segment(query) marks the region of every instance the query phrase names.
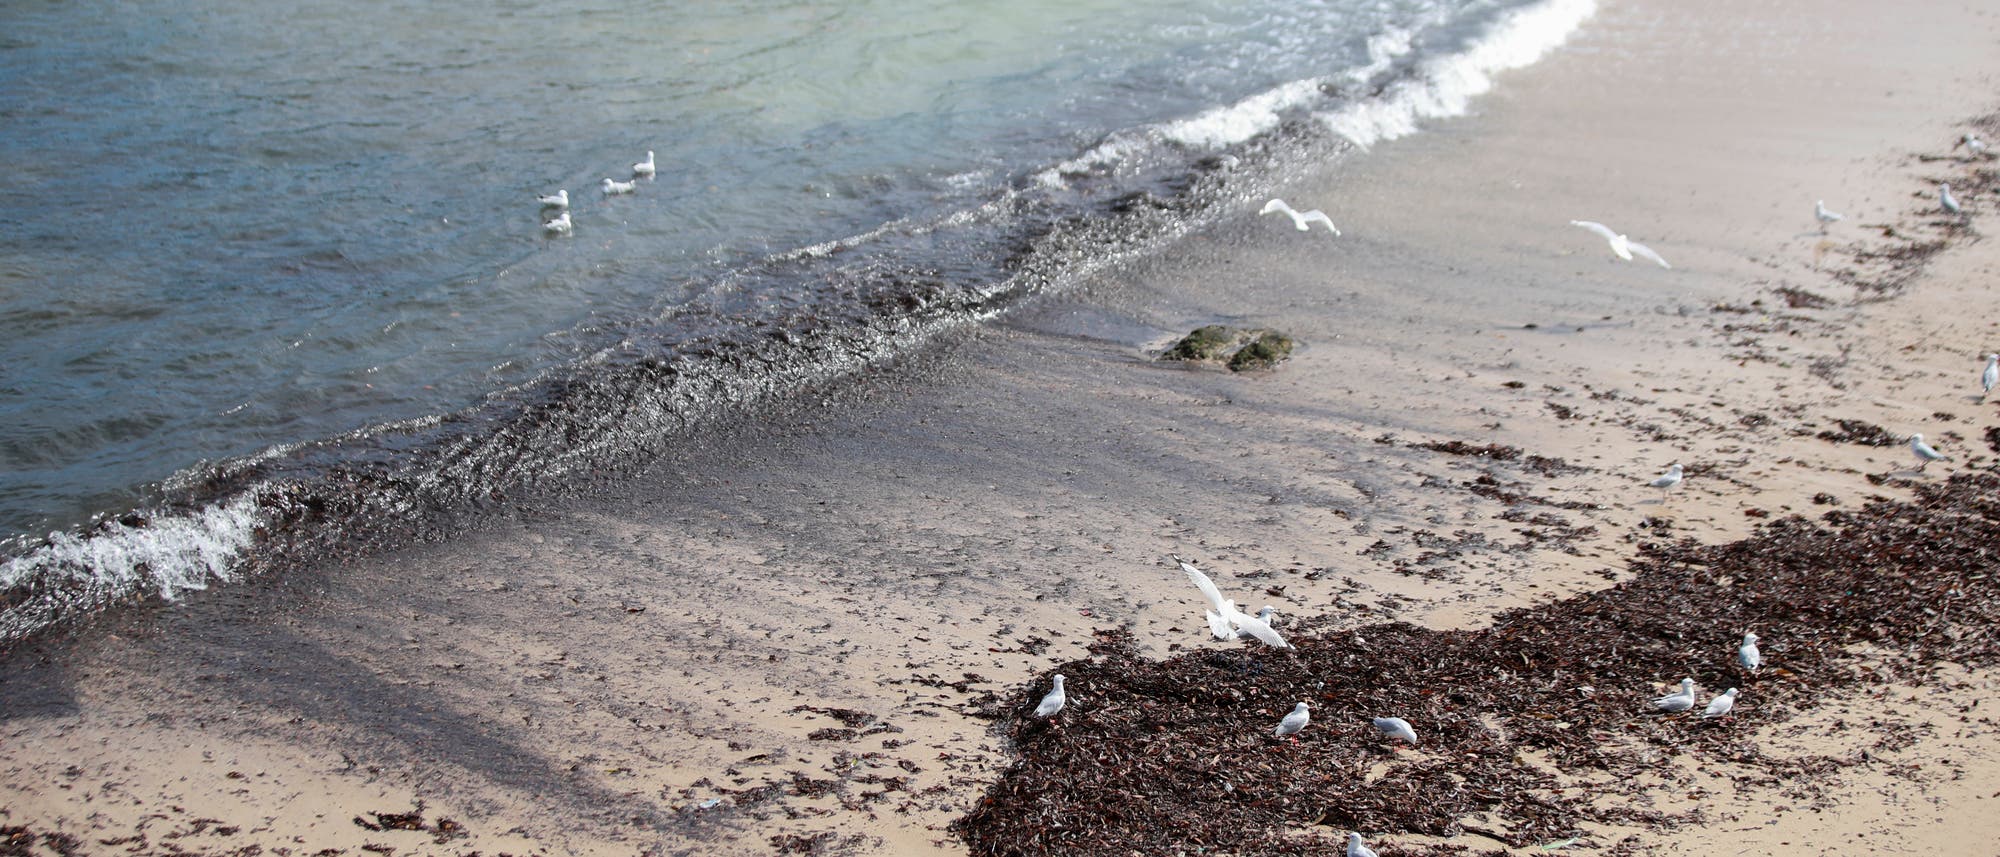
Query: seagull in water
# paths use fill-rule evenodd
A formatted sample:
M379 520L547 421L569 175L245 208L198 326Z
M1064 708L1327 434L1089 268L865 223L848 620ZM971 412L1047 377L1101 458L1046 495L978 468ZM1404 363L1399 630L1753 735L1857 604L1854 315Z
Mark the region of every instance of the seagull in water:
M1064 675L1056 674L1053 678L1053 687L1041 700L1033 715L1038 718L1047 718L1052 717L1063 709L1066 703L1066 695L1064 687Z
M636 189L636 182L629 181L619 182L607 177L602 180L602 191L606 195L630 194Z
M1275 612L1267 608L1257 616L1250 616L1237 609L1233 600L1223 598L1219 590L1210 578L1186 560L1174 554L1173 558L1202 593L1212 609L1205 614L1212 632L1218 640L1229 640L1248 635L1276 648L1291 648L1280 634L1268 624L1268 615Z
M569 198L566 189L559 189L555 195L542 195L537 197L537 201L544 207L567 208L569 204Z
M1761 666L1761 653L1757 645L1759 637L1754 633L1746 633L1738 652L1740 664L1747 670L1754 672Z
M1738 694L1738 689L1731 688L1723 694L1712 699L1703 712L1701 718L1715 718L1728 714L1732 708Z
M542 224L543 228L551 234L569 234L572 230L572 224L570 213L566 210L559 216Z
M1350 832L1346 852L1346 857L1380 857L1375 851L1364 844L1362 837L1358 832Z
M1683 478L1682 466L1677 463L1670 466L1664 474L1652 480L1648 483L1651 487L1662 489L1663 499L1670 490L1682 482Z
M1913 433L1909 443L1912 452L1920 460L1919 471L1925 469L1930 462L1948 459L1925 442L1921 433Z
M1296 742L1296 735L1311 722L1307 703L1302 701L1297 703L1294 709L1284 717L1274 731L1274 737L1282 738L1293 735L1293 741Z
M2000 354L1987 354L1987 364L1982 373L1981 380L1983 390L1982 399L1989 394L1996 384L2000 384Z
M650 177L656 175L656 166L654 152L648 149L646 160L634 164L632 168L635 175L645 176Z
M1955 216L1962 216L1963 212L1959 203L1951 193L1948 183L1940 183L1939 188L1939 199L1941 207L1947 212Z
M1815 206L1815 217L1822 225L1821 232L1825 233L1830 224L1843 219L1843 215L1830 211L1825 208L1823 200L1818 200Z
M1954 151L1961 146L1966 147L1970 155L1975 158L1980 158L1984 156L1987 145L1976 134L1968 132L1952 147Z
M1388 738L1402 740L1414 746L1418 743L1417 737L1408 721L1397 717L1378 718L1373 718L1373 725Z
M1683 712L1691 709L1695 702L1694 680L1686 677L1681 684L1681 688L1679 692L1654 699L1651 704L1657 709L1663 712Z
M1603 224L1591 221L1571 220L1570 224L1584 228L1607 240L1612 251L1620 258L1629 261L1633 260L1634 254L1654 262L1664 268L1672 268L1660 255L1644 245L1629 240L1628 236L1616 232Z
M1342 234L1322 210L1315 209L1302 213L1295 210L1282 199L1274 198L1265 204L1258 214L1262 215L1277 212L1288 214L1299 231L1308 231L1310 222L1322 222L1336 237Z

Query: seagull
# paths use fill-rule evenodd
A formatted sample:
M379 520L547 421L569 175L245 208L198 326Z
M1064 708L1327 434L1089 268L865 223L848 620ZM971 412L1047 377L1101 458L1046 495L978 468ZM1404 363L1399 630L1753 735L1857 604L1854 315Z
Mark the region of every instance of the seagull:
M566 209L560 216L543 223L543 228L548 232L554 234L569 234L572 230L572 223L570 214Z
M654 176L656 173L656 168L654 152L648 149L647 158L643 161L636 163L632 167L634 174L642 176Z
M1349 836L1346 851L1346 857L1380 857L1375 851L1364 844L1361 835L1357 832L1351 832Z
M1066 702L1066 694L1064 688L1064 675L1056 674L1053 678L1053 687L1041 700L1033 715L1038 718L1050 718L1062 710Z
M1830 211L1825 208L1823 200L1816 201L1815 210L1815 216L1822 224L1822 233L1826 232L1828 225L1843 219L1843 215Z
M1939 187L1939 200L1943 209L1953 215L1962 215L1961 206L1951 193L1948 183L1941 183Z
M1757 645L1759 637L1754 633L1746 633L1738 652L1740 664L1746 669L1753 672L1761 666L1761 653Z
M1664 474L1647 483L1652 487L1661 489L1664 497L1667 492L1682 482L1683 478L1682 466L1677 463L1670 466Z
M1297 741L1295 735L1308 725L1310 720L1307 702L1298 702L1292 711L1284 717L1274 731L1274 737L1281 737L1294 736L1292 740Z
M628 194L634 191L636 183L631 181L619 182L607 177L603 179L602 186L603 194L608 195Z
M1695 701L1694 680L1686 677L1681 684L1681 691L1655 699L1650 703L1657 709L1664 712L1683 712L1691 709Z
M1309 231L1309 224L1316 221L1325 224L1335 237L1340 236L1340 232L1324 212L1316 209L1301 213L1295 210L1281 199L1274 198L1265 204L1258 214L1262 215L1277 212L1289 215L1299 231Z
M1373 718L1373 725L1386 736L1392 739L1399 739L1416 746L1418 740L1410 724L1404 719L1395 717L1381 718Z
M1921 433L1913 433L1909 443L1911 450L1921 462L1918 469L1923 470L1931 461L1949 460L1925 442Z
M1723 694L1712 699L1700 716L1704 718L1714 718L1728 714L1732 708L1738 694L1738 689L1731 688Z
M1995 386L2000 383L2000 354L1987 354L1987 364L1981 376L1981 381L1983 389L1982 398L1990 393Z
M1250 616L1237 609L1233 600L1223 598L1219 590L1210 578L1194 566L1175 554L1173 558L1203 594L1212 609L1205 614L1213 635L1219 640L1230 640L1246 634L1276 648L1290 648L1289 644L1268 623L1268 613L1261 610L1259 616Z
M1965 146L1973 158L1983 157L1987 146L1975 133L1968 132L1952 147L1954 151L1961 146Z
M559 189L555 195L542 195L537 197L537 201L544 207L567 208L569 204L569 198L566 189Z
M1603 224L1591 221L1571 220L1570 224L1582 227L1606 239L1614 253L1622 259L1631 261L1635 253L1665 268L1671 267L1662 257L1646 246L1629 240L1627 236L1616 232Z

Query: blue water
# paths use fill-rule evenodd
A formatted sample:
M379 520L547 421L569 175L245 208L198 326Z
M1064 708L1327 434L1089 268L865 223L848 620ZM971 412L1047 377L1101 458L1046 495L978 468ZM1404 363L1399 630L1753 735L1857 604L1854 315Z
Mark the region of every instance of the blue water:
M93 521L158 504L176 486L305 448L325 449L313 466L379 454L385 426L419 424L528 394L585 438L535 461L598 456L609 423L625 419L646 435L668 411L731 398L675 394L614 417L602 413L618 390L581 393L597 363L652 367L735 347L730 328L815 331L872 317L853 308L938 305L971 317L997 304L982 288L1019 273L1021 249L1104 200L1279 131L1278 120L1318 120L1325 135L1392 137L1430 108L1384 99L1385 85L1421 72L1421 60L1463 54L1518 10L1571 7L1515 42L1558 41L1589 0L1024 0L1020 2L724 2L652 5L543 2L81 2L9 3L0 39L0 429L0 536L17 559L64 548ZM195 510L187 533L154 527L167 552L257 524L246 505L225 516ZM533 198L563 187L572 196L573 236L548 236ZM156 557L119 572L90 568L103 554L72 550L65 574L139 581L165 564ZM628 197L600 196L601 178L627 179L649 149L661 170ZM920 325L895 321L831 342L920 341ZM239 543L196 564L216 574L244 548ZM15 585L34 571L17 560L0 584ZM501 442L477 436L450 442L490 450ZM453 418L462 435L488 424Z

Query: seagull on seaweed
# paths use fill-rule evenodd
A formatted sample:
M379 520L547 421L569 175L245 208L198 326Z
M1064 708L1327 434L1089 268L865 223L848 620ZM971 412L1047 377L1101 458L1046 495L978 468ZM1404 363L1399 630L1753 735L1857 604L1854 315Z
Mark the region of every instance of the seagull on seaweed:
M1372 720L1374 726L1388 738L1402 740L1414 746L1418 743L1417 737L1408 721L1398 717L1391 717L1383 718L1379 717Z
M1760 667L1762 659L1760 650L1757 645L1759 638L1755 633L1746 633L1738 650L1739 662L1745 669L1754 672Z
M1350 832L1346 849L1346 857L1380 857L1375 851L1364 844L1362 836L1357 832Z
M1307 702L1302 701L1297 703L1294 709L1281 720L1274 732L1274 737L1283 738L1289 736L1296 742L1296 734L1309 724L1310 718Z
M1987 363L1981 375L1982 391L1982 399L1989 394L1996 384L2000 384L2000 354L1988 354L1986 357Z
M1962 216L1963 212L1959 203L1952 194L1948 183L1940 183L1939 188L1939 201L1942 208L1947 212L1955 216Z
M566 189L559 189L557 193L552 195L542 195L537 197L537 201L544 207L567 208L569 204L569 198Z
M1591 221L1571 220L1570 224L1582 227L1607 240L1613 253L1627 261L1633 260L1634 254L1654 262L1664 268L1672 268L1659 254L1644 245L1631 241L1626 235L1616 232L1603 224Z
M1738 688L1731 688L1723 694L1712 699L1700 716L1706 719L1724 716L1730 712L1738 695Z
M634 164L632 168L635 175L650 177L656 175L656 165L654 152L648 149L646 160Z
M630 194L636 189L636 182L628 181L622 183L607 177L602 180L602 191L606 195Z
M1670 466L1664 474L1652 480L1648 483L1650 487L1661 489L1664 498L1669 491L1683 481L1683 470L1681 465L1677 463Z
M1316 209L1301 213L1295 210L1282 199L1274 198L1265 204L1258 214L1262 215L1277 212L1281 212L1290 216L1298 231L1309 231L1309 224L1313 222L1323 223L1336 237L1341 236L1340 232L1323 211Z
M1053 687L1042 699L1032 715L1038 718L1047 718L1052 717L1063 709L1066 703L1066 695L1064 687L1065 677L1061 674L1056 674L1053 678Z
M552 234L569 234L572 230L572 222L569 211L565 210L560 216L543 223L543 229Z
M1657 709L1663 712L1683 712L1691 709L1694 705L1696 697L1694 687L1695 683L1692 678L1685 678L1681 684L1681 688L1679 692L1654 699L1651 704Z
M1246 634L1276 648L1290 648L1289 644L1267 623L1267 615L1261 611L1259 616L1250 616L1238 610L1233 600L1223 598L1219 590L1210 578L1193 565L1177 555L1172 555L1174 560L1203 594L1211 609L1205 614L1212 633L1218 640L1230 640Z
M1924 470L1932 461L1949 460L1925 442L1921 433L1913 433L1910 439L1909 445L1913 453L1920 460L1919 471Z
M1825 208L1823 200L1818 200L1815 206L1815 217L1822 224L1821 231L1825 234L1829 225L1843 219L1843 215L1831 211Z
M1980 158L1984 156L1987 145L1974 133L1968 132L1952 147L1954 151L1961 146L1966 147L1970 155L1975 158Z

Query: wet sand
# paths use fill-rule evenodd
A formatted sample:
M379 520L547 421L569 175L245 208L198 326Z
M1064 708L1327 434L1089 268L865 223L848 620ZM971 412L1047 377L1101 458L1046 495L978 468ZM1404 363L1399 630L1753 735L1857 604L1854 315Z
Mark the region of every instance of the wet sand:
M1977 227L1991 200L1974 195L1970 229L1929 213L1936 180L1972 178L1978 165L1942 157L1971 119L1992 109L1994 17L1952 5L1607 3L1563 51L1502 81L1473 113L1288 182L1279 195L1329 212L1346 235L1334 240L1253 215L1265 194L1246 188L1240 215L850 383L692 439L648 473L583 497L510 509L460 539L115 614L74 640L16 652L0 674L0 824L83 842L76 853L360 851L371 844L404 853L964 853L947 824L975 806L1009 757L991 716L1110 629L1127 629L1147 657L1210 648L1195 594L1166 555L1195 558L1239 601L1352 629L1392 619L1437 629L1486 627L1502 609L1547 603L1624 577L1641 541L1737 539L1771 518L1854 506L1983 460L1992 407L1973 401L1980 356L2000 341L1979 305L1996 264ZM1878 764L1846 769L1832 811L1764 813L1784 792L1755 784L1707 829L1618 831L1635 853L1668 853L1728 832L1756 853L1821 854L1882 819L1873 807L1921 806L1954 831L1987 817L2000 738L1938 730ZM1280 329L1304 345L1277 370L1249 374L1152 360L1178 334L1209 322ZM1906 449L1823 441L1841 418L1928 437L1955 460L1918 475ZM1673 270L1619 261L1570 218L1604 221L1661 251ZM1947 692L1881 687L1923 701L1908 717L1936 717L1995 684L1988 671ZM1818 754L1835 752L1858 731L1769 725ZM1907 281L1893 254L1940 239L1948 244ZM1642 483L1676 461L1691 471L1682 489L1662 498ZM1848 216L1822 237L1810 213L1816 198ZM1960 780L1906 772L1942 757L1968 771Z

